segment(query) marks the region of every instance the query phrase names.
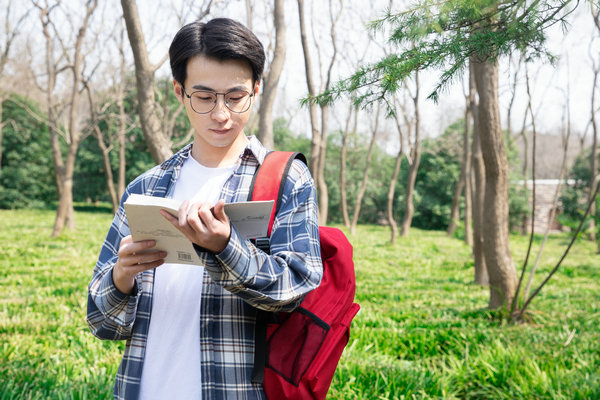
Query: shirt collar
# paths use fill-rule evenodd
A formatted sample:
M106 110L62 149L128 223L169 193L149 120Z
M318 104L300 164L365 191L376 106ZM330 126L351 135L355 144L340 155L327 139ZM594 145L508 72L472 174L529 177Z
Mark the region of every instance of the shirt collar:
M255 158L260 165L261 165L269 151L261 143L256 136L253 135L248 137L248 142L244 150L240 156L240 159L246 156L251 156ZM177 172L189 156L190 156L193 142L180 149L170 160L168 160L163 164L163 168L174 168Z
M243 153L243 155L247 154L251 154L257 160L259 164L262 164L268 152L268 151L256 137L257 136L249 136L248 138L249 140Z

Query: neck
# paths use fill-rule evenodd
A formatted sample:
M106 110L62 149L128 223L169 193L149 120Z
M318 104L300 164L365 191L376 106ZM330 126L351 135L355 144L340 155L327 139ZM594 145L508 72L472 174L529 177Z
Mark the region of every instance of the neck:
M191 156L203 166L211 168L225 167L233 165L236 161L248 142L247 138L242 132L235 141L228 146L222 147L218 147L212 146L207 143L202 142L195 139L191 151Z

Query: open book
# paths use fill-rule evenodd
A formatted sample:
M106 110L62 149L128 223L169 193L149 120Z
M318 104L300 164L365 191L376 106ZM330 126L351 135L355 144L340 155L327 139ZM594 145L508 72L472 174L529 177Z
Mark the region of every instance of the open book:
M200 264L200 260L190 241L176 228L159 213L162 208L177 217L179 207L182 202L174 199L133 194L128 197L124 205L133 241L139 241L152 239L156 241L156 246L150 250L163 250L167 252L166 263ZM274 201L255 201L225 204L225 212L240 235L247 239L266 237L272 208Z

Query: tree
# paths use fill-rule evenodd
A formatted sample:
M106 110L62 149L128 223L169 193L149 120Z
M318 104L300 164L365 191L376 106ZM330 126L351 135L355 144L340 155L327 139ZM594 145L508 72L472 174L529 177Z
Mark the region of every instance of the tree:
M555 217L558 206L558 200L562 183L566 172L567 157L568 149L571 133L570 91L568 88L565 98L566 100L564 108L566 108L567 120L565 128L561 130L563 152L558 182L553 198L551 211L549 216L547 222L543 238L541 243L535 260L530 272L528 280L523 293L523 298L527 299L529 296L530 289L538 264L548 238L551 227ZM528 108L530 112L532 120L534 120L533 112L531 108L531 96L529 84L529 79L527 79L527 91L529 99L529 104ZM532 222L531 237L533 237L533 224ZM524 273L526 269L526 265L525 263L522 272ZM532 208L535 209L535 203ZM535 127L534 129L534 136L535 134ZM522 280L523 276L519 279Z
M484 238L482 234L485 184L485 170L480 143L480 137L481 133L479 121L478 102L473 95L469 100L469 106L472 110L473 122L473 139L471 145L471 155L472 173L471 180L473 189L471 193L472 197L473 241L474 273L474 282L481 285L488 285L489 279L483 249L483 244ZM470 88L475 91L475 84L473 68L470 64L469 69Z
M355 233L356 226L358 222L362 202L364 195L366 191L368 180L368 174L371 163L373 151L378 131L379 124L380 120L379 116L381 107L377 106L377 110L374 115L375 119L373 128L371 130L371 140L370 140L366 157L366 163L358 193L357 194L353 216L351 224L351 234Z
M352 104L350 104L343 133L339 159L340 167L339 177L340 195L340 204L344 226L349 228L351 224L348 211L347 192L347 154L348 142L350 131L350 122L354 115L354 120L352 132L356 133L358 116L358 109Z
M309 97L315 96L317 93L313 78L313 70L307 36L307 31L305 21L304 0L298 0L298 6L299 18L301 41L304 55L305 75ZM318 124L317 107L316 103L312 102L309 105L309 112L311 127L311 153L309 162L309 166L317 189L320 189L318 185L318 170L319 154L321 146L321 136L319 130Z
M158 107L156 103L154 77L156 70L167 60L167 54L156 64L151 63L145 41L135 0L121 0L122 7L130 44L132 49L135 65L138 101L138 112L143 132L149 149L155 162L159 163L170 157L173 153L171 148L172 144L164 131L157 111Z
M409 125L408 132L409 156L410 154L409 164L409 168L406 181L405 209L401 226L401 236L407 236L412 222L414 211L414 192L415 182L420 163L421 155L420 121L419 102L420 86L418 69L414 72L415 92L410 94L413 104L413 113L414 117ZM405 109L403 109L405 115L405 119L408 123L409 118ZM413 133L411 141L411 126ZM408 91L408 86L405 85Z
M44 89L46 93L48 123L50 128L51 140L56 182L59 196L56 216L52 236L57 236L61 233L65 226L71 229L75 228L73 201L73 180L75 161L82 134L79 118L79 112L81 89L83 78L83 69L85 57L83 45L91 17L97 6L97 0L90 0L86 2L85 14L78 29L71 48L66 47L66 41L57 30L52 18L53 11L58 9L60 3L56 3L51 6L34 2L39 11L46 47L46 73L47 77ZM67 70L71 71L70 94L66 107L67 121L65 128L61 127L57 106L55 90L60 73ZM61 46L60 56L55 59L55 46L58 42ZM61 137L66 145L66 153L64 156L61 141ZM66 64L61 64L64 58Z
M399 148L395 158L394 168L388 186L386 213L387 220L391 231L390 243L394 245L397 235L398 237L398 229L396 220L394 217L394 211L395 189L404 153L404 129L399 119L397 112L393 112L393 117L397 129L399 142ZM397 110L396 101L396 96L393 96L394 106L394 110ZM410 131L410 126L407 127Z
M17 36L19 35L22 25L29 13L29 10L19 15L14 24L12 22L15 17L11 11L11 7L13 6L13 2L9 1L5 13L3 39L0 45L0 80L1 84L0 95L0 169L2 164L2 150L3 128L5 124L2 120L2 110L4 101L8 98L10 94L8 90L9 84L9 79L5 79L5 70L9 60L11 49Z
M479 116L480 143L485 169L485 180L484 209L482 215L482 225L483 251L489 277L490 297L489 308L496 309L511 303L515 294L517 283L517 275L509 247L509 207L508 202L509 184L508 163L500 121L500 117L498 105L498 61L478 57L473 59L473 69L479 100L478 112Z
M127 125L128 116L125 111L125 93L127 78L128 68L127 68L124 45L124 28L122 28L119 35L118 40L119 57L120 61L118 71L118 78L114 79L117 81L115 89L115 101L118 108L118 131L117 135L118 157L119 162L117 178L117 198L120 200L124 193L126 184L126 148L126 137L128 129Z
M317 113L316 105L312 102L309 107L312 135L312 142L309 166L318 190L319 223L323 225L326 224L328 216L328 191L325 176L325 166L327 139L329 105L325 103L320 104L321 115L319 120ZM307 32L304 14L304 0L298 0L301 41L303 50L305 65L305 72L308 90L310 96L314 96L317 92L314 82L311 58L307 37ZM325 77L321 79L321 90L328 90L332 81L332 72L337 56L336 31L336 25L340 18L343 8L342 0L337 13L334 16L332 0L329 1L330 31L330 36L333 49L327 68ZM321 57L320 48L318 41L314 39L314 44L320 61Z
M273 18L275 31L275 47L273 53L273 57L270 64L268 73L266 73L263 79L263 93L261 97L259 116L259 126L258 137L265 146L272 149L274 147L273 130L273 116L272 112L276 96L280 76L283 69L285 59L286 47L285 43L286 37L286 27L284 15L284 0L274 0Z
M472 247L473 242L471 220L472 213L471 200L471 185L470 178L471 174L470 129L472 125L472 112L471 103L474 101L475 91L474 85L469 84L469 93L465 95L466 104L464 116L463 139L462 155L460 176L455 186L452 202L450 221L446 232L450 236L454 234L456 230L460 216L460 198L464 189L465 211L464 223L465 231L465 242Z
M569 12L567 1L538 1L531 3L520 0L484 1L451 0L443 2L424 0L406 12L394 13L390 10L385 17L373 23L374 30L392 25L391 41L398 46L398 52L360 69L351 77L340 81L329 90L313 99L320 103L330 103L349 91L364 104L382 100L399 89L404 79L417 71L432 68L443 68L440 78L429 99L437 100L441 91L471 62L479 99L478 115L480 140L486 177L482 228L483 250L490 279L490 294L489 307L494 310L511 304L517 285L516 272L509 249L508 230L508 163L503 141L498 104L498 57L520 51L526 59L538 57L553 58L545 49L545 30L548 26L564 20Z
M595 189L596 176L598 176L598 158L599 152L598 135L598 122L596 116L597 111L596 104L596 96L598 85L598 77L600 73L600 66L592 55L591 55L593 70L593 80L591 102L591 115L590 120L592 127L593 136L592 137L592 149L590 157L590 164L591 172L590 187L589 191L590 195L588 199L591 203L590 215L592 216L589 227L591 240L596 240L594 218L597 212L595 205L595 202L591 201L591 196ZM600 34L600 5L592 3L591 6L591 12L596 28ZM600 252L600 238L598 238L598 252Z

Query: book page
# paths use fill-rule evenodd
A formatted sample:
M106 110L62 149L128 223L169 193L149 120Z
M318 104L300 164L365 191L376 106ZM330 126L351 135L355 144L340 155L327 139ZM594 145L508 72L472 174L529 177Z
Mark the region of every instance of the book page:
M200 260L191 242L176 228L159 213L162 208L177 217L180 202L173 199L131 194L124 205L133 241L156 240L156 246L151 250L162 250L167 252L166 263L200 264ZM225 204L225 212L237 230L244 239L266 237L271 212L274 201L256 201Z

